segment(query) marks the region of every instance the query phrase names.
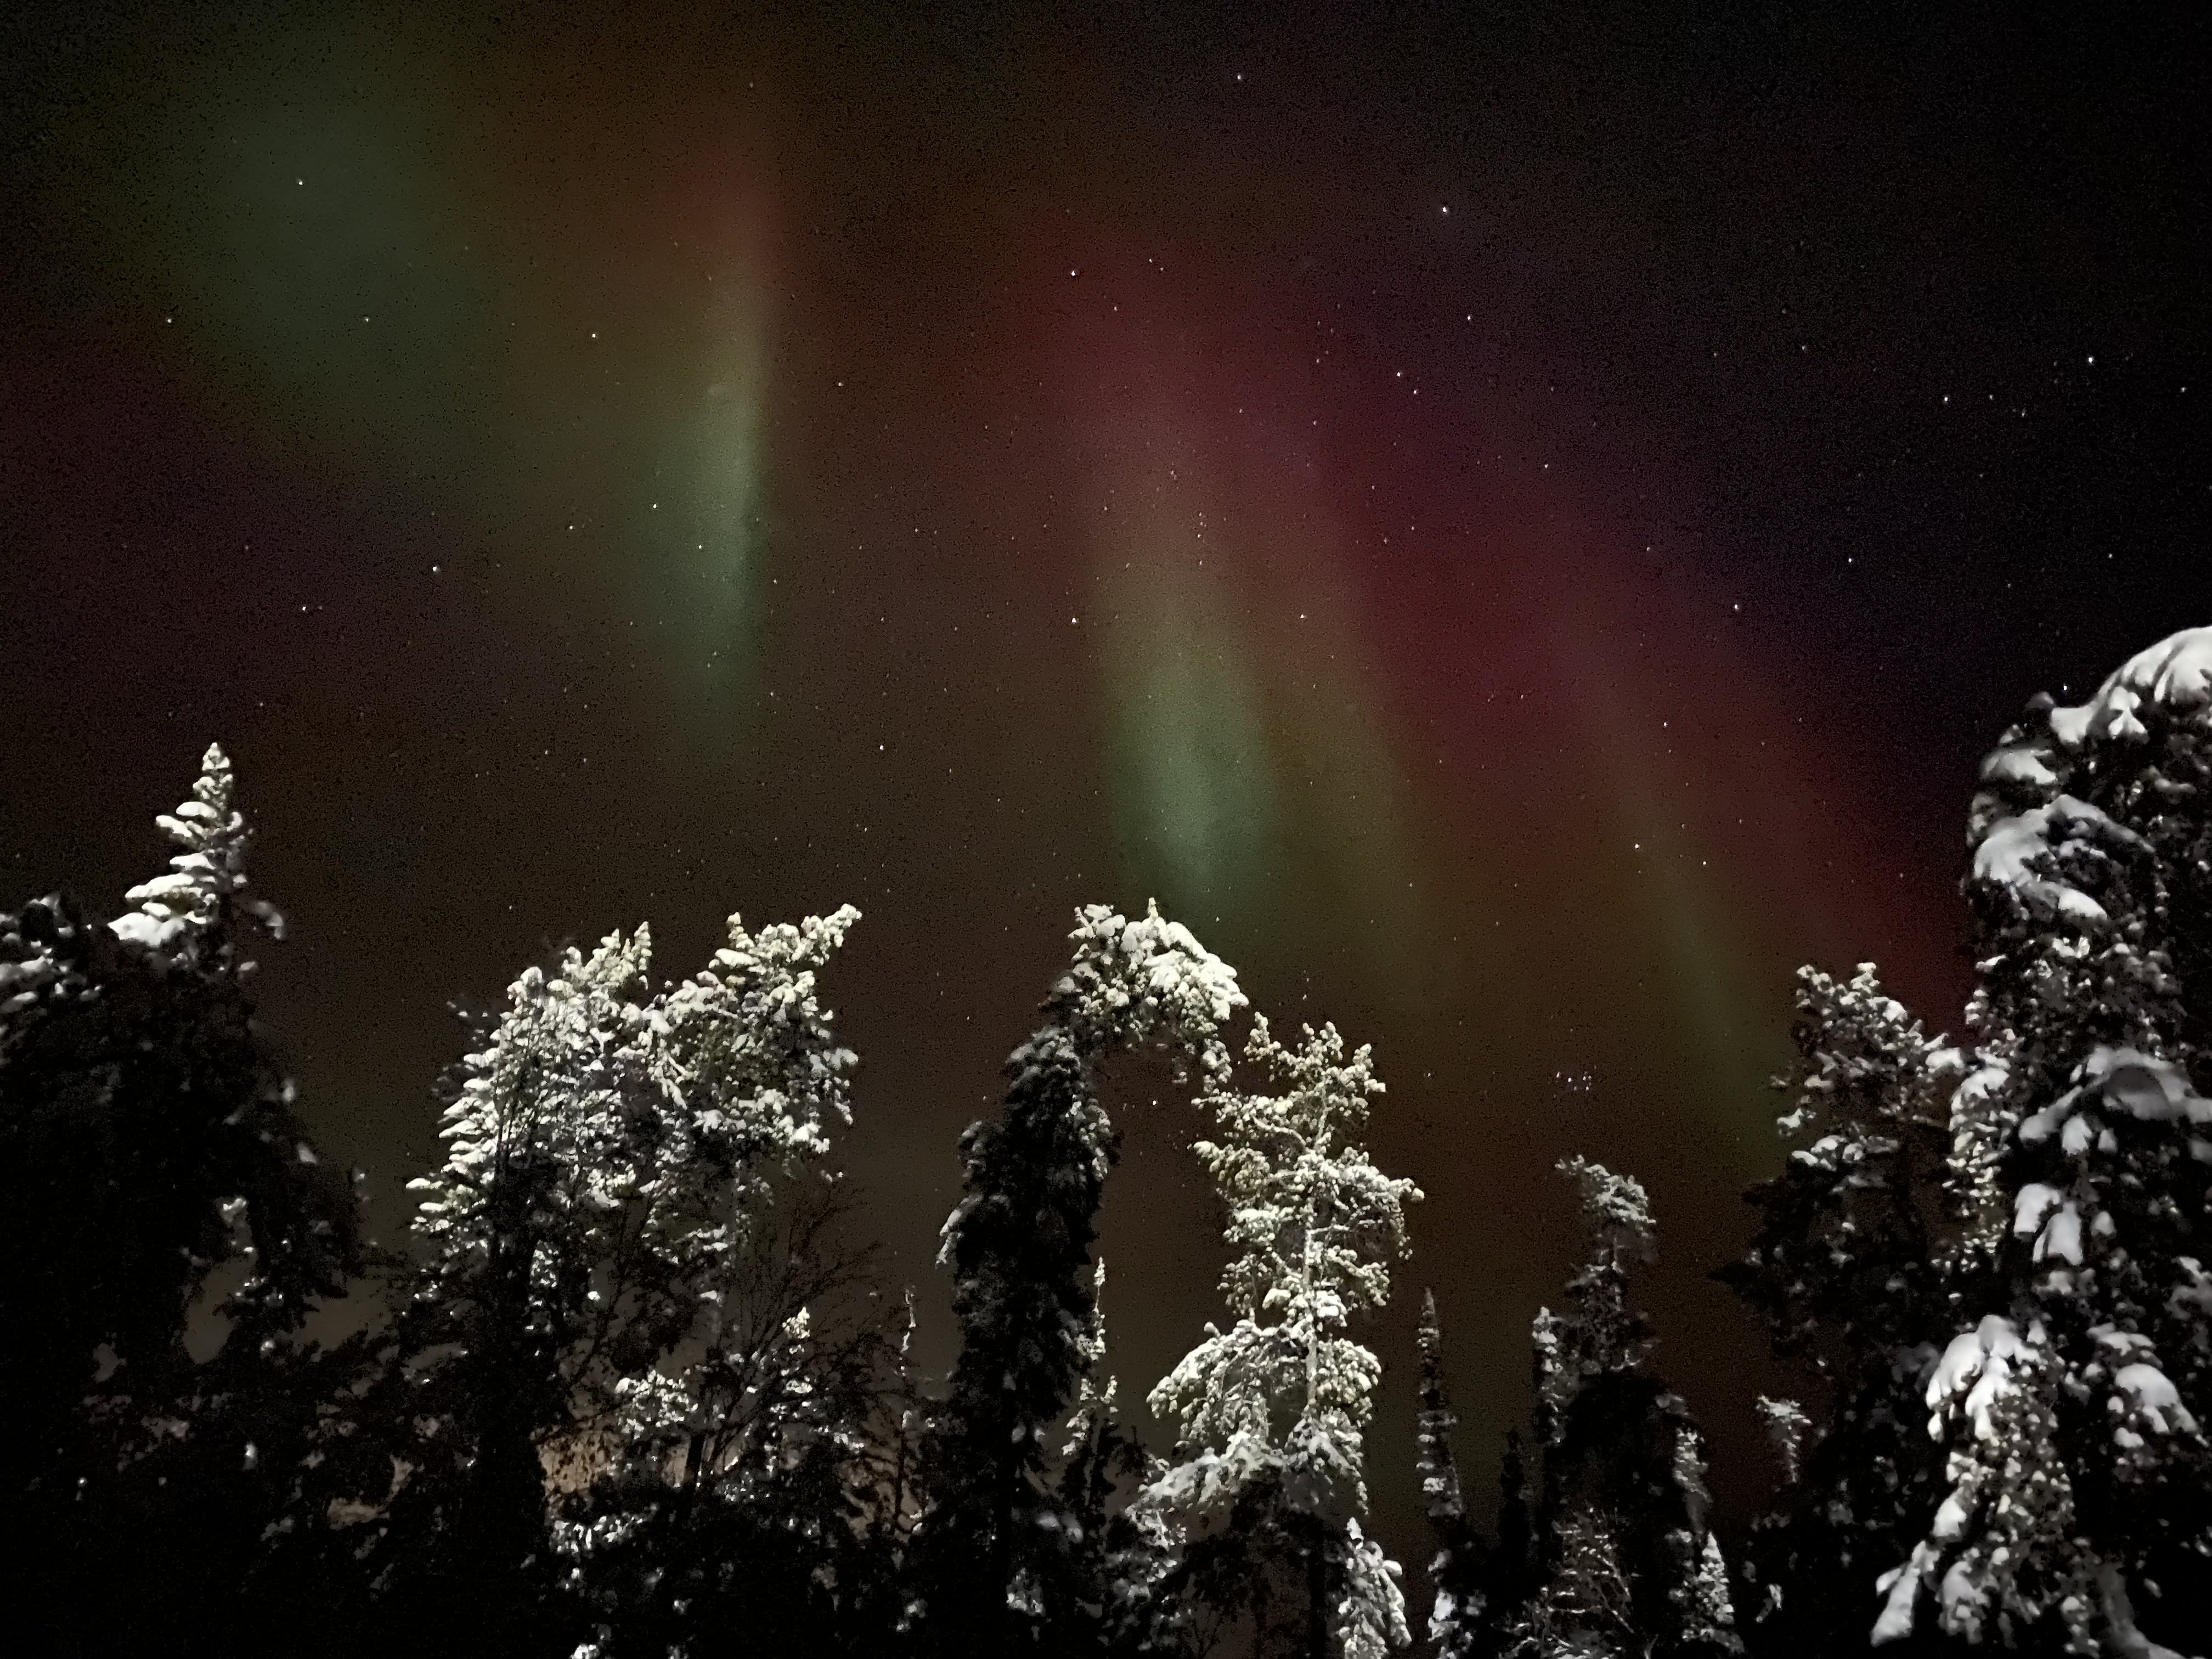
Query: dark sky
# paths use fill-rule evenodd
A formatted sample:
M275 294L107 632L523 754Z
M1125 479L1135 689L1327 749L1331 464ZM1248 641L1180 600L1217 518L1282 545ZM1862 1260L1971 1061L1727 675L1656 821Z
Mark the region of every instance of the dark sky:
M1747 1232L1737 1190L1775 1160L1764 1079L1785 1061L1791 969L1875 957L1932 1025L1958 1029L1963 818L1976 757L2036 689L2082 690L2128 652L2207 615L2206 36L2197 9L1847 6L1592 7L1559 3L1266 8L108 6L13 12L0 58L0 864L9 903L60 885L111 906L161 858L149 819L181 797L210 738L230 748L260 837L255 880L295 928L265 963L265 1008L326 1146L371 1171L378 1230L398 1237L405 1181L435 1155L433 1080L459 1049L450 1001L481 1006L553 945L650 919L671 974L698 967L729 910L761 922L854 902L866 913L830 988L865 1067L842 1152L901 1278L922 1286L933 1364L949 1354L933 1232L956 1194L956 1133L990 1103L1080 901L1160 902L1231 962L1279 1024L1326 1016L1377 1050L1376 1157L1425 1188L1398 1310L1371 1335L1390 1370L1371 1458L1388 1539L1413 1561L1409 1310L1431 1283L1445 1314L1478 1480L1527 1390L1526 1322L1570 1267L1572 1202L1550 1162L1582 1150L1644 1178L1662 1214L1659 1363L1705 1415L1735 1505L1767 1477L1747 1399L1772 1380L1751 1324L1705 1276ZM1115 1366L1139 1396L1212 1315L1220 1249L1180 1109L1118 1080L1131 1151L1107 1200Z

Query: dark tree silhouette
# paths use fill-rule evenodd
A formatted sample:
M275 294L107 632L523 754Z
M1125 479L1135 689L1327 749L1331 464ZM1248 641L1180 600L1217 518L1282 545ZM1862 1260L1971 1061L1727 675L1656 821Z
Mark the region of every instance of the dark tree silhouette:
M177 850L169 873L131 890L138 907L110 924L58 896L0 918L0 1217L11 1268L0 1278L0 1314L12 1351L0 1374L0 1474L30 1553L23 1571L25 1629L74 1651L133 1648L181 1616L228 1619L265 1516L276 1465L305 1410L294 1375L309 1362L294 1338L316 1297L339 1295L359 1261L355 1202L347 1173L323 1163L293 1107L293 1091L252 1012L249 942L283 926L274 910L243 899L248 830L234 806L232 769L219 747L210 747L191 799L159 821ZM232 1327L216 1362L196 1364L185 1342L197 1300L226 1267L239 1281L208 1315Z
M1626 1297L1630 1267L1654 1254L1656 1233L1641 1185L1579 1158L1559 1166L1579 1183L1591 1254L1568 1285L1574 1309L1565 1316L1540 1311L1534 1323L1536 1405L1534 1427L1541 1474L1533 1510L1536 1589L1516 1608L1500 1608L1499 1638L1511 1659L1548 1659L1565 1653L1716 1659L1740 1653L1725 1565L1711 1528L1701 1437L1686 1404L1645 1370L1650 1328Z
M915 1541L921 1633L930 1650L967 1655L1079 1651L1106 1639L1100 1538L1079 1527L1054 1475L1054 1442L1093 1359L1097 1316L1091 1258L1103 1182L1119 1152L1116 1134L1097 1095L1094 1071L1109 1053L1158 1043L1209 1077L1228 1065L1218 1031L1243 1000L1231 969L1155 909L1135 921L1095 905L1079 914L1072 967L1045 1001L1041 1027L1008 1060L1009 1085L1000 1117L973 1125L963 1137L965 1196L945 1224L942 1261L952 1268L961 1346L948 1397L933 1417L925 1461L930 1501Z

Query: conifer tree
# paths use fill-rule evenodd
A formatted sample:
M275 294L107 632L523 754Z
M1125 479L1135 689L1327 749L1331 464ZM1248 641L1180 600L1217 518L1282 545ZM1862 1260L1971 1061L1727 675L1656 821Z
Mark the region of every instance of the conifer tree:
M1103 1255L1095 1261L1092 1279L1092 1323L1084 1340L1085 1369L1078 1382L1078 1397L1065 1425L1067 1439L1060 1453L1060 1489L1068 1516L1087 1534L1103 1537L1107 1520L1107 1507L1115 1478L1124 1467L1123 1448L1133 1448L1138 1452L1137 1467L1142 1468L1141 1450L1122 1428L1118 1403L1118 1378L1098 1375L1107 1352L1104 1297L1106 1264Z
M359 1263L355 1200L346 1174L322 1161L293 1105L294 1092L253 1013L249 948L257 933L282 936L277 913L244 897L248 832L227 756L211 744L190 799L156 821L175 849L168 872L131 890L137 907L107 926L58 895L0 919L0 1205L10 1244L0 1302L10 1354L0 1374L0 1467L20 1532L33 1541L19 1625L36 1647L42 1604L55 1613L73 1651L136 1649L178 1617L243 1618L239 1594L283 1438L301 1415L288 1390L309 1356L295 1335L317 1297L339 1295ZM232 1328L215 1361L196 1364L184 1345L188 1321L212 1273L232 1263L245 1274L217 1310Z
M1488 1565L1468 1516L1451 1440L1458 1421L1449 1405L1443 1366L1443 1338L1432 1291L1425 1290L1418 1335L1420 1358L1417 1474L1436 1550L1429 1570L1436 1595L1426 1632L1436 1659L1473 1659L1482 1633L1486 1603L1480 1588Z
M1161 1585L1173 1562L1166 1532L1143 1509L1116 1503L1117 1497L1161 1472L1162 1466L1121 1418L1116 1377L1099 1375L1107 1354L1103 1302L1106 1266L1102 1257L1096 1265L1093 1281L1094 1325L1087 1342L1088 1368L1079 1382L1078 1401L1066 1424L1067 1439L1060 1452L1059 1489L1076 1567L1074 1580L1098 1596L1097 1604L1084 1609L1085 1623L1097 1620L1100 1647L1109 1654L1161 1654L1173 1651L1176 1639L1161 1604Z
M1951 1183L1962 1212L1961 1263L1987 1272L1963 1297L1948 1344L1924 1378L1929 1429L1945 1453L1942 1498L1907 1555L1882 1577L1878 1644L1929 1629L1962 1640L2142 1656L2203 1650L2212 1607L2212 1468L2203 1425L2212 1409L2212 1279L2206 1274L2208 1181L2212 1168L2212 629L2179 633L2131 659L2077 708L2038 697L1986 761L1969 822L1973 860L1965 886L1972 910L1978 985L1966 1014L1972 1041L1952 1102Z
M972 1125L962 1139L965 1194L944 1225L940 1263L951 1268L961 1344L947 1398L934 1415L924 1457L930 1501L915 1541L919 1635L927 1649L964 1654L1075 1653L1103 1642L1105 1587L1085 1580L1093 1554L1053 1474L1054 1441L1096 1356L1097 1311L1091 1254L1104 1181L1118 1153L1117 1136L1097 1095L1096 1069L1109 1054L1156 1045L1209 1083L1228 1066L1219 1030L1244 1001L1231 969L1153 907L1134 921L1097 904L1079 912L1072 965L1042 1006L1042 1024L1008 1060L1009 1085L1000 1116Z
M1263 1634L1289 1634L1306 1659L1375 1659L1408 1642L1397 1566L1362 1529L1366 1501L1362 1440L1381 1366L1375 1354L1346 1334L1352 1317L1377 1311L1388 1302L1389 1261L1406 1253L1405 1206L1420 1197L1412 1181L1383 1176L1354 1139L1382 1087L1366 1047L1348 1056L1334 1025L1306 1030L1297 1049L1285 1048L1256 1018L1246 1053L1280 1093L1246 1094L1224 1084L1209 1093L1218 1137L1194 1146L1230 1210L1226 1238L1234 1253L1220 1285L1237 1322L1225 1332L1215 1327L1151 1393L1152 1410L1179 1425L1178 1462L1148 1487L1141 1501L1170 1516L1185 1542L1182 1581L1219 1613L1253 1614ZM1286 1597L1274 1589L1287 1571L1291 1588Z
M1534 1322L1536 1395L1534 1425L1541 1472L1535 1518L1539 1585L1533 1595L1500 1620L1504 1650L1514 1659L1565 1659L1565 1656L1657 1655L1662 1659L1716 1659L1741 1653L1724 1563L1710 1528L1701 1437L1686 1404L1644 1371L1650 1328L1626 1297L1630 1267L1654 1256L1656 1233L1641 1184L1578 1157L1558 1166L1578 1182L1591 1254L1568 1285L1574 1309L1565 1316L1541 1310Z
M1792 1146L1782 1176L1752 1190L1762 1221L1747 1258L1719 1274L1764 1318L1777 1356L1808 1364L1822 1389L1816 1421L1793 1401L1761 1401L1785 1474L1778 1504L1755 1525L1743 1572L1754 1589L1746 1615L1762 1642L1778 1652L1799 1651L1871 1621L1874 1577L1911 1548L1939 1495L1942 1455L1927 1435L1923 1394L1928 1369L1951 1334L1954 1301L1972 1271L1957 1249L1957 1228L1945 1188L1949 1150L1948 1096L1960 1079L1960 1059L1883 991L1871 963L1847 981L1801 969L1795 1033L1799 1055L1780 1129Z
M1519 1429L1508 1428L1500 1463L1500 1492L1496 1541L1480 1584L1484 1614L1473 1650L1485 1659L1503 1650L1509 1626L1534 1595L1542 1578L1542 1551L1535 1510L1529 1488L1526 1449Z

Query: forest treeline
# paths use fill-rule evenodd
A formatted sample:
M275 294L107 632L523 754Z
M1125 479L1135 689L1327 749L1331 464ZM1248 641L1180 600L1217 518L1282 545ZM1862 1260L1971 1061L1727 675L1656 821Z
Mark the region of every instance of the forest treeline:
M1725 1537L1714 1529L1696 1418L1655 1370L1633 1279L1656 1236L1644 1191L1630 1176L1571 1158L1587 1230L1583 1262L1532 1328L1530 1419L1504 1445L1498 1513L1469 1513L1455 1444L1443 1331L1424 1300L1417 1444L1367 1443L1380 1360L1358 1338L1406 1255L1413 1183L1376 1169L1360 1138L1382 1083L1331 1025L1279 1036L1221 962L1174 921L1085 908L1034 1031L1010 1056L1002 1106L962 1137L963 1194L941 1235L959 1346L950 1376L916 1374L912 1298L879 1282L827 1156L850 1114L853 1066L820 990L857 913L728 933L703 969L659 978L644 927L522 972L443 1081L443 1161L422 1176L405 1249L368 1244L354 1178L320 1157L253 1008L254 953L283 923L246 884L249 833L221 749L161 827L174 856L112 920L56 895L0 917L0 1335L14 1650L86 1654L832 1655L1506 1659L2021 1651L2162 1659L2212 1648L2212 629L2142 652L2075 708L2038 697L1981 767L1965 884L1978 985L1956 1039L1929 1032L1874 972L1802 971L1778 1174L1757 1188L1751 1250L1720 1269L1805 1385L1803 1399L1761 1399L1778 1473L1761 1513ZM1193 1102L1224 1224L1220 1318L1146 1398L1175 1443L1146 1445L1109 1374L1097 1218L1118 1143L1097 1083L1102 1065L1132 1050L1163 1054ZM1402 1569L1364 1528L1370 1458L1414 1460L1431 1532L1432 1606L1407 1610ZM313 1340L309 1315L340 1295L380 1310L345 1340ZM217 1296L228 1338L198 1358L185 1338Z

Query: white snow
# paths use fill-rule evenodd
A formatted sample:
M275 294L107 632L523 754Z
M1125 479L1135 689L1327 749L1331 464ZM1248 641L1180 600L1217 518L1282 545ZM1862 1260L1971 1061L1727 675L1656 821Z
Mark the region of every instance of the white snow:
M462 1084L439 1130L448 1148L441 1168L408 1184L422 1196L412 1227L433 1258L417 1296L427 1304L465 1307L488 1260L501 1202L499 1172L521 1166L535 1178L531 1319L595 1369L589 1382L617 1404L618 1427L635 1440L684 1419L690 1383L658 1371L608 1373L602 1327L627 1317L622 1301L600 1291L606 1263L629 1249L653 1251L689 1310L702 1307L709 1274L744 1226L765 1169L792 1164L825 1148L824 1120L849 1121L848 1076L856 1059L836 1042L832 1015L814 996L814 970L833 957L859 912L851 908L749 935L736 915L708 969L669 990L650 990L650 931L609 933L588 957L571 947L552 975L533 966L517 978L486 1048L464 1059ZM565 1284L587 1287L568 1301Z
M1875 1589L1887 1598L1870 1634L1871 1645L1879 1646L1909 1637L1913 1631L1917 1602L1922 1585L1938 1559L1939 1547L1925 1539L1917 1545L1909 1561L1879 1576Z
M2069 842L2100 842L2130 847L2142 847L2142 839L2094 805L2062 794L2049 804L2015 816L1998 817L1984 830L1973 855L1972 874L1974 880L2010 887L2027 902L2084 921L2103 921L2107 915L2098 901L2064 881L2041 873L2058 845Z
M1976 1330L1954 1337L1937 1364L1926 1389L1926 1402L1935 1413L1929 1423L1930 1436L1940 1438L1947 1415L1955 1408L1972 1422L1977 1439L1992 1440L1996 1433L1989 1413L2009 1385L2013 1364L2024 1355L2027 1340L2011 1320L1997 1314L1984 1317Z
M1984 782L2022 784L2042 788L2055 787L2061 779L2033 749L2014 744L1993 750L1982 763L1978 775Z
M2033 1248L2033 1258L2039 1261L2056 1257L2079 1267L2083 1261L2081 1241L2081 1216L2071 1200L2063 1203L2045 1226Z
M2196 1433L2198 1425L2181 1401L2177 1388L2157 1365L2141 1362L2123 1366L2114 1376L2114 1388L2127 1399L2127 1409L2157 1432Z
M1924 1374L1929 1431L1942 1449L1945 1495L1907 1559L1879 1578L1875 1644L1915 1638L1918 1616L1954 1643L1997 1645L2044 1620L2070 1650L2118 1659L2175 1659L2135 1626L2128 1578L2146 1559L2137 1540L2102 1533L2077 1508L2078 1482L2195 1477L2212 1280L2153 1225L2135 1237L2130 1218L2175 1213L2164 1192L2192 1157L2212 1157L2212 1104L2197 1085L2212 1079L2193 1040L2194 988L2174 965L2186 905L2169 902L2197 872L2205 806L2197 773L2212 744L2212 628L2185 630L2136 655L2075 708L2038 702L1980 770L1970 884L1978 898L2005 900L1978 916L1978 990L1967 1012L1988 1074L1970 1076L1953 1092L1948 1185L1969 1223L1970 1263L2000 1270L2008 1286L1966 1317L2002 1307L1953 1339ZM2087 1435L2073 1408L2094 1402L2104 1425Z
M1182 1049L1195 1053L1208 1075L1227 1064L1218 1050L1217 1032L1246 1001L1232 967L1204 948L1182 924L1163 918L1155 902L1149 902L1145 917L1129 920L1105 905L1084 906L1070 936L1075 945L1071 969L1054 989L1055 1007L1083 1052L1119 1043L1142 1044L1164 1026Z
M130 889L125 896L137 908L108 924L115 936L154 951L170 952L215 923L224 899L246 886L242 863L250 836L242 816L231 808L234 785L232 766L218 744L209 745L191 799L155 821L179 851L170 858L170 872Z
M2031 1182L2022 1186L2016 1202L2014 1231L2017 1237L2032 1237L2041 1227L2049 1212L2059 1204L2063 1195L2057 1189L2043 1183Z
M2105 681L2097 694L2081 705L2053 708L2050 716L2051 733L2068 749L2078 750L2089 742L2112 737L2138 740L2145 732L2136 712L2147 703L2168 713L2191 713L2212 708L2212 627L2181 630L2132 657Z
M1297 1049L1277 1042L1264 1017L1256 1018L1246 1051L1279 1093L1243 1093L1224 1073L1205 1096L1218 1125L1215 1138L1194 1146L1230 1212L1225 1240L1234 1254L1219 1286L1237 1320L1225 1332L1215 1325L1148 1395L1152 1413L1177 1424L1179 1441L1194 1449L1148 1485L1139 1502L1192 1528L1212 1524L1256 1478L1278 1472L1289 1503L1313 1515L1346 1516L1346 1588L1334 1620L1340 1652L1373 1659L1408 1641L1396 1565L1357 1526L1366 1501L1362 1440L1382 1367L1375 1353L1346 1334L1351 1315L1378 1311L1388 1301L1389 1259L1407 1252L1405 1206L1421 1196L1412 1182L1384 1176L1354 1139L1382 1087L1366 1047L1349 1054L1334 1025L1306 1029Z
M2130 1047L2099 1044L2083 1063L2080 1074L2087 1083L2101 1085L2105 1099L2142 1121L2171 1121L2184 1119L2197 1125L2212 1121L2212 1102L2197 1095L2185 1072L2172 1062Z

